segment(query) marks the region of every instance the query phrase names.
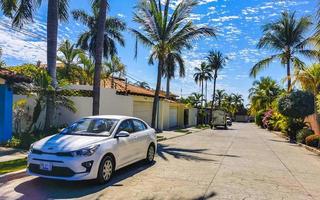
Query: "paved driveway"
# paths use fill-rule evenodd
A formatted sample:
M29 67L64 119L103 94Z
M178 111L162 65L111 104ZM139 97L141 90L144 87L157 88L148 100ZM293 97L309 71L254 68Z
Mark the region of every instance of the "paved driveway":
M161 142L156 162L150 166L138 163L118 171L110 184L103 186L96 186L91 182L70 182L52 181L26 176L4 183L0 183L0 199L45 199L49 198L60 199L76 198L93 199L189 199L285 199L295 200L320 199L320 158L314 154L300 147L288 143L276 136L251 124L234 124L231 130L208 130Z

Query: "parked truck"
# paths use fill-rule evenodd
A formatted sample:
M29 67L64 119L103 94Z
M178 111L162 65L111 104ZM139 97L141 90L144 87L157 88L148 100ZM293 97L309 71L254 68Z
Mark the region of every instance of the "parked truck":
M214 109L212 115L211 128L224 127L226 130L230 125L231 127L232 123L230 123L230 118L228 116L226 111L219 109Z

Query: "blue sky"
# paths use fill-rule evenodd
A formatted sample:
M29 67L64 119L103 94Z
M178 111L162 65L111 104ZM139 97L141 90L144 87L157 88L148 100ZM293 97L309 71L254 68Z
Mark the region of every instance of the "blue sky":
M230 58L225 68L220 73L217 84L217 89L223 89L230 93L240 93L246 98L248 94L248 90L254 80L248 76L250 68L260 59L272 53L266 50L258 50L256 47L257 42L261 36L261 26L266 23L276 19L280 14L282 10L296 11L298 16L307 15L315 16L317 0L199 0L199 4L193 11L191 17L195 24L212 26L218 29L218 38L204 38L195 43L193 49L188 51L184 51L184 56L186 63L186 78L180 78L178 77L172 81L171 87L173 92L179 95L187 96L193 92L200 92L199 86L194 83L193 78L194 68L200 65L210 50L220 50ZM34 23L27 24L21 32L15 31L8 27L10 20L0 15L1 19L0 24L0 46L3 50L3 58L8 65L16 65L24 63L35 63L39 60L46 64L46 44L45 40L46 32L46 5L43 5L37 12ZM147 63L148 50L140 44L138 58L134 60L134 46L135 40L130 33L125 32L126 45L125 48L119 47L119 56L127 67L128 75L133 79L129 80L133 82L136 80L145 81L149 83L151 87L155 87L156 77L156 66L149 66ZM132 21L133 8L137 0L120 1L118 0L110 0L110 16L117 16L125 21L129 27L138 27ZM70 17L69 22L60 24L59 31L59 41L66 39L76 42L80 33L86 28L76 22ZM277 63L273 63L271 66L257 77L269 75L283 85L282 80L286 71ZM81 0L70 0L70 10L79 9L83 9L90 12L89 1ZM171 7L174 7L179 0L171 0ZM212 93L212 83L208 84L210 96ZM165 89L165 81L162 81L162 88Z

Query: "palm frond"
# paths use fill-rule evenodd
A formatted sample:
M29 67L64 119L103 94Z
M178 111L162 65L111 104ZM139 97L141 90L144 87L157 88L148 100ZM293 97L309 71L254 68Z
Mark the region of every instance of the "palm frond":
M280 56L278 55L273 55L260 61L253 66L250 72L250 76L255 78L256 77L258 73L264 69L269 66L269 64L276 58Z

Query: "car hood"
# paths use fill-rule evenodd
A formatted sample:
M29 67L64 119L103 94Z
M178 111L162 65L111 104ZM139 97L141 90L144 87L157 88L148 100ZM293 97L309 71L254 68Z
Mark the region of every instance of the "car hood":
M34 142L33 148L39 150L46 152L52 153L63 152L78 150L102 141L110 139L110 137L87 136L83 135L73 135L57 134L55 135L49 136L40 140L35 143Z

